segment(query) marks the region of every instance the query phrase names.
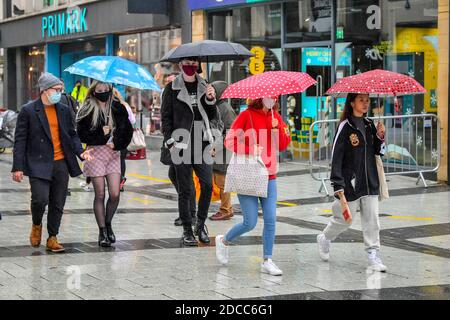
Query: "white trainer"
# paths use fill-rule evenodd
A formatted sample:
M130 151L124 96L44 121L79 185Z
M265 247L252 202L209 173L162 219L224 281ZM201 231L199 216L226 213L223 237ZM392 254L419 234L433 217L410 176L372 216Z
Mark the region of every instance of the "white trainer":
M277 267L273 262L272 259L268 259L261 264L261 271L262 273L266 273L275 276L279 276L283 274L282 270Z
M228 263L229 247L224 244L223 241L224 236L222 235L218 235L215 237L216 251L216 257L219 262L219 263L224 264L224 265Z
M368 252L369 267L374 271L382 272L386 272L387 271L387 267L383 264L379 256L379 254L378 250L372 250Z
M324 261L328 261L329 259L330 243L331 241L327 239L323 233L322 233L317 236L317 240L319 253L320 258Z

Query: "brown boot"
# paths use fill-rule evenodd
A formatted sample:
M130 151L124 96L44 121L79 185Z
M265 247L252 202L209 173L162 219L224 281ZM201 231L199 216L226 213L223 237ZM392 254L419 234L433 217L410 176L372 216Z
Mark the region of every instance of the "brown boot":
M53 237L48 238L46 248L47 251L56 252L54 253L60 252L64 252L65 250L65 248L60 244L55 236L51 236Z
M32 247L39 247L41 243L42 231L42 225L34 225L33 223L32 227L29 239L30 239L30 243Z

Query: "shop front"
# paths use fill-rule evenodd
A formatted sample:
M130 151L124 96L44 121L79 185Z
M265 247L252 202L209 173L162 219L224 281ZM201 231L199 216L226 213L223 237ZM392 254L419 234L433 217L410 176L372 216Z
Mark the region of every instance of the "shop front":
M291 125L292 131L299 135L295 140L303 141L310 124L317 120L338 118L342 112L345 99L332 99L324 95L328 88L340 78L376 69L384 69L410 75L420 82L428 90L425 95L399 97L397 105L392 99L381 100L373 99L369 115L380 114L389 115L426 113L437 113L438 67L439 63L438 52L438 0L415 0L401 1L379 0L310 0L288 1L206 1L190 1L191 10L205 10L207 25L207 37L214 40L224 40L242 43L255 53L255 57L243 62L215 63L208 68L213 81L219 79L234 82L253 74L279 69L306 72L318 81L318 85L311 87L304 93L291 95L283 99L282 112ZM235 110L245 109L244 101L235 102Z
M157 60L169 50L182 43L181 22L183 17L171 15L168 7L166 14L160 12L154 13L128 14L127 0L109 0L107 1L90 1L78 6L69 6L52 11L48 10L26 16L6 19L0 23L0 46L6 49L5 76L4 105L10 109L18 109L26 102L39 96L37 81L42 71L48 71L63 79L67 92L71 92L77 80L81 80L85 86L89 86L91 80L64 72L65 68L85 57L96 55L118 55L146 66L153 75L157 74ZM152 92L139 93L135 90L118 86L124 97L135 104L138 110L150 110L152 103Z

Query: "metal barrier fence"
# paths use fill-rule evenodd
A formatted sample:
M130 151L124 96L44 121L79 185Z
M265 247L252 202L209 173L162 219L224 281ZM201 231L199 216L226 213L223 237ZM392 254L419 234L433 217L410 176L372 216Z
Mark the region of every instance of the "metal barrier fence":
M383 160L385 172L386 176L393 175L418 174L417 186L421 179L425 187L428 186L424 177L424 173L436 172L440 168L441 150L441 139L440 135L441 127L439 119L435 114L412 114L411 115L374 117L372 118L376 122L380 121L384 123L386 128L385 140L386 146L386 151ZM309 132L309 137L317 136L316 140L309 138L309 159L310 173L314 180L322 182L319 191L321 193L323 189L330 196L326 183L330 179L331 165L331 152L337 125L339 124L339 119L323 120L317 121L311 124Z

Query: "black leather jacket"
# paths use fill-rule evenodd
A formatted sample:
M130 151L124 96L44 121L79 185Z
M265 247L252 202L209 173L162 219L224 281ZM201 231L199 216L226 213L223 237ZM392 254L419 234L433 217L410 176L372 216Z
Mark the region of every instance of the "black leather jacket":
M383 155L385 148L384 141L378 137L376 128L372 120L364 118L366 132L365 137L357 128L350 118L340 123L337 133L334 140L332 155L331 180L335 192L343 190L348 201L354 201L364 196L371 195L379 195L379 182L376 164L375 155Z

